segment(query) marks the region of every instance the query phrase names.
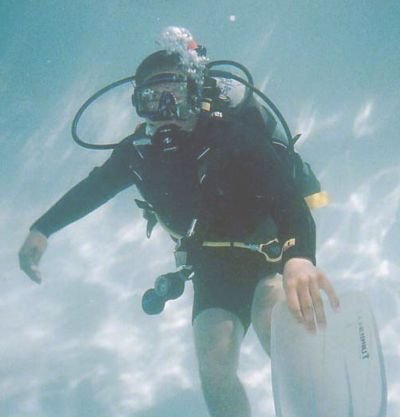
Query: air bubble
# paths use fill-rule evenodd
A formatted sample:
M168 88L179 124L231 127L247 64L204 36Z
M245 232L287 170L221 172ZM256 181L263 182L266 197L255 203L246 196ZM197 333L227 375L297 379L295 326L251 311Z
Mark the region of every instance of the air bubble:
M183 67L190 77L194 79L201 84L203 79L203 73L208 60L206 57L198 55L196 50L197 44L192 35L186 28L181 27L169 26L162 31L159 42L162 48L171 53L177 53L180 55Z

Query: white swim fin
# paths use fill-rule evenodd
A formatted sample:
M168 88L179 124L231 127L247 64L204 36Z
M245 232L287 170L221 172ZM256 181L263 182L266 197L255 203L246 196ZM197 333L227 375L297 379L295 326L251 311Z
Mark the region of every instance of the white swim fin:
M372 310L365 295L359 292L353 292L340 295L341 307L340 312L334 313L326 301L325 306L327 321L326 331L319 331L314 335L307 332L302 325L298 324L289 312L286 302L278 304L274 309L272 319L271 357L273 393L277 417L384 417L386 413L387 391L383 357L378 333Z

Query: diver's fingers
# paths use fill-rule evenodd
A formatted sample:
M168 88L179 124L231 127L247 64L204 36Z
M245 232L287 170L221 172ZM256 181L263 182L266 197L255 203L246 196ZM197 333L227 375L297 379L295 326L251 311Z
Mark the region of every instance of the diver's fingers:
M36 264L26 263L20 263L21 270L26 273L31 280L38 284L42 283L42 278L41 273L37 265Z
M323 301L321 295L319 287L317 282L313 280L310 283L309 288L316 319L319 328L325 328L326 326L326 318Z
M37 265L33 265L30 269L31 270L26 271L26 272L31 279L33 281L38 284L41 284L42 280L42 276L40 271Z
M286 293L287 301L289 309L296 320L300 323L304 323L304 319L302 310L300 306L299 296L297 290L297 288L292 281L288 283L286 283Z
M304 281L299 286L298 291L299 295L300 305L302 312L306 329L314 333L316 330L314 317L314 313L313 300L310 294L309 286L308 282Z
M33 281L37 283L41 283L42 279L41 274L39 270L39 266L40 260L47 247L47 237L43 234L37 230L32 229L28 234L18 254L19 258L19 263L21 270L27 274Z
M39 284L41 283L42 279L41 274L38 267L38 261L41 256L36 253L41 251L38 251L34 248L23 248L19 253L19 263L21 270L27 274L31 280Z
M326 276L320 270L319 272L319 287L324 290L324 291L327 295L332 308L337 312L340 308L340 301L332 285Z

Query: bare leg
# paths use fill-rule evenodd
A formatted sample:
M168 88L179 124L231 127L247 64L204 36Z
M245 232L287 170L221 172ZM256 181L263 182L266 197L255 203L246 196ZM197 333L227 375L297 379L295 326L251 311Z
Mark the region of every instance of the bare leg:
M259 282L256 288L253 300L252 311L252 323L261 345L268 355L270 355L271 346L270 342L271 334L271 323L272 309L276 303L285 299L284 291L282 285L282 278L280 274L278 274L273 277L268 277Z
M211 417L250 417L251 413L249 403L243 387L237 375L240 347L244 333L243 326L237 316L230 312L219 308L212 308L201 312L194 321L194 336L200 376L203 392Z

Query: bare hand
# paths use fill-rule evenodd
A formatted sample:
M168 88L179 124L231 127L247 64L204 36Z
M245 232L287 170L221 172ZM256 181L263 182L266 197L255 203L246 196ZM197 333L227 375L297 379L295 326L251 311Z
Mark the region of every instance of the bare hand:
M308 259L300 258L292 258L285 263L283 274L283 282L289 308L296 319L301 323L305 325L306 329L314 333L316 330L315 319L319 328L325 328L326 324L326 319L323 302L321 297L320 288L326 293L333 309L338 311L340 303L333 287L325 275L318 269Z
M21 270L25 272L34 282L40 284L42 280L41 274L39 270L39 263L41 258L47 247L47 239L45 235L36 230L32 230L28 235L26 239L19 252L19 263Z

